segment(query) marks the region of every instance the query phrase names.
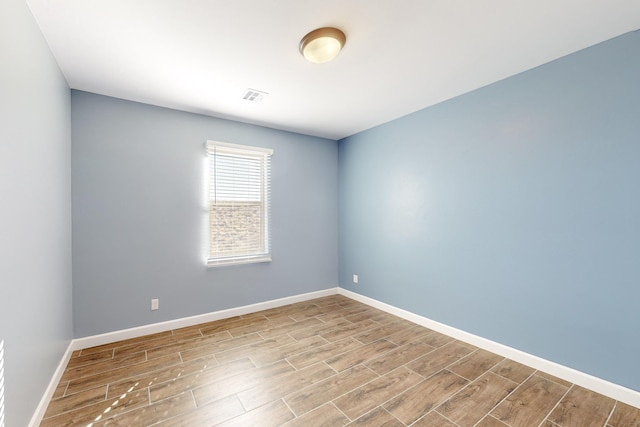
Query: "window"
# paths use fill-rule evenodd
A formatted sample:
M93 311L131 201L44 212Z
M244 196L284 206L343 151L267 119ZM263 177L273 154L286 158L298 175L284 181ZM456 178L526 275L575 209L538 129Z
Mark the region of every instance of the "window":
M207 265L214 266L271 261L270 216L270 160L273 150L207 140L206 146L208 159L209 251Z

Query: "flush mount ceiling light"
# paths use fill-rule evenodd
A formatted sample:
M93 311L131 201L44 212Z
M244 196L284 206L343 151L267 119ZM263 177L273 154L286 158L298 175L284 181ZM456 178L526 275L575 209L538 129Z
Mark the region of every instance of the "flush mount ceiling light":
M346 36L342 31L336 28L328 27L323 27L310 32L302 38L299 47L301 54L309 61L313 63L323 63L331 60L336 57L346 42Z

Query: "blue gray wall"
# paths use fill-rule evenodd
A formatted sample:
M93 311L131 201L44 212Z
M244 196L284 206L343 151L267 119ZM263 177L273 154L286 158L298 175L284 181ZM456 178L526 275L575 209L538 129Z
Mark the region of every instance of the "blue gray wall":
M339 141L340 285L346 289L640 391L638 359L640 352L640 48L640 32L633 32L481 89ZM351 274L359 274L359 285L353 285Z
M0 339L5 341L5 395L6 426L27 426L72 337L71 218L70 159L70 96L69 89L53 58L24 0L3 1L0 16L0 137Z
M194 315L335 287L338 283L337 143L333 141L131 102L72 90L72 153L74 318L75 335L79 337ZM272 168L273 262L218 268L205 268L204 253L207 212L203 201L204 187L204 142L208 139L273 148ZM160 298L160 310L150 311L151 298Z

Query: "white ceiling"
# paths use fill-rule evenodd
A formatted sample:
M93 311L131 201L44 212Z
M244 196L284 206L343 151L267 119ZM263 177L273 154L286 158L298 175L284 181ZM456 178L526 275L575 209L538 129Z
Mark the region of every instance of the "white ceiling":
M157 105L334 139L342 138L483 86L640 27L640 0L89 0L27 0L71 88ZM298 42L308 31L324 26L336 26L347 34L346 47L332 63L310 64L298 52ZM260 104L241 100L247 87L269 93Z

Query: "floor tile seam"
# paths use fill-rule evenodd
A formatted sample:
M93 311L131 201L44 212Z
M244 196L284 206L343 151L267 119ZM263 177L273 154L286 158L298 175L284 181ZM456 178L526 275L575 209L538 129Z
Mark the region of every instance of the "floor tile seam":
M171 336L176 336L180 334L187 333L193 331L197 331L201 335L200 326L201 325L203 324L201 323L199 324L172 329L170 329L171 333Z
M82 406L74 406L70 409L59 412L56 412L50 415L47 415L48 407L45 413L45 417L44 415L43 420L48 419L65 414L71 413L71 412L82 409L105 402L109 400L108 395L108 385L107 383L105 390L104 398L99 401L86 404ZM49 406L55 401L59 400L60 398L56 399L52 399L49 403ZM94 388L98 388L105 387L105 385L101 385ZM79 393L75 393L68 396L73 396ZM93 389L87 389L86 392Z
M159 402L168 398L172 398L186 392L191 392L192 394L194 390L204 385L199 385L197 386L190 386L183 389L177 392L167 395L160 399L156 400L152 400L152 404ZM154 384L154 387L170 383L174 381L178 380L178 378L173 378L173 379ZM188 376L180 377L181 378L187 378L190 376L195 375L195 373ZM151 394L151 386L148 386ZM204 384L207 385L209 384Z
M172 367L178 365L183 362L180 362L161 366L156 368L148 371L140 372L134 374L129 376L123 377L118 377L118 380L115 382L120 382L131 379L136 377L153 373L159 371L167 369L170 365ZM100 384L102 385L86 388L81 389L72 394L75 394L82 391L91 390L92 388L96 388L105 384ZM137 364L128 366L129 367L145 363L148 363L148 361L144 361ZM113 370L102 372L96 375L104 374ZM73 381L69 381L68 387L72 385ZM79 379L86 379L91 377L83 377ZM121 367L113 369L114 370L121 369ZM155 360L154 358L150 360Z
M415 371L407 366L408 364L412 363L417 360L431 353L431 352L435 350L435 349L425 353L424 353L400 365L389 371L379 375L385 375L385 374L394 370L400 367L406 367L417 374L422 376L425 377L423 375ZM402 346L399 346L394 349L393 349L389 351L393 351ZM385 353L385 354L378 356L381 357L388 353ZM463 376L456 374L457 375L461 377ZM368 361L369 364L372 361ZM372 368L371 368L372 370L374 369Z
M469 358L475 354L480 351L480 348L476 348L476 349L458 359L455 363L459 363L463 361L465 359Z
M327 362L327 360L332 359L336 357L338 357L350 352L353 351L357 350L364 346L364 344L359 347L355 349L349 350L333 355L328 358L325 358L321 360ZM339 340L339 341L332 342L328 342L323 345L330 345L341 341L343 340ZM351 339L361 344L359 341L351 337L347 337L343 339ZM305 352L294 355L298 356L304 353ZM289 357L294 357L290 356L286 358L288 362ZM305 365L303 368L306 367ZM311 365L306 365L309 366Z
M612 408L603 426L606 427L611 419L618 404L618 400L614 400L614 403Z
M179 338L172 342L161 345L157 345L149 347L139 351L152 351L156 350L165 349L169 347L182 347L191 343L199 342L205 340L208 336L198 336L185 339L179 339ZM235 338L237 338L230 335L230 338L226 338L218 341L202 344L207 345L219 343ZM198 347L199 346L195 346L191 348ZM131 354L138 353L136 352Z
M368 384L382 377L367 367L363 365L357 365L348 369L353 369L357 366L362 366L366 369L372 372L376 377L351 389L346 391L339 395L332 398L332 399L322 403L320 406L315 407L308 411L300 415L300 417L312 411L325 404L329 403L336 407L341 412L351 421L354 421L340 410L340 409L335 403L335 401L351 392ZM307 388L314 386L323 381L327 380L332 377L330 377L323 380L313 384L291 393L283 397L283 400L295 393L303 391ZM294 416L297 413L293 412ZM339 375L340 373L336 374Z
M238 393L234 393L209 401L207 401L201 405L198 404L198 401L195 396L194 392L198 387L194 388L190 388L187 392L191 393L192 397L196 410L201 409L220 401L226 399L233 397L239 402L246 414L247 412L243 405L241 400L237 396ZM170 417L175 419L175 416ZM241 415L243 414L238 414Z
M76 356L72 358L74 358L84 356L86 356L99 353L103 351L109 351L109 350L113 351L116 347L109 347L112 345L116 343L118 341L110 343L109 343L96 346L92 346L83 348L78 350L80 353ZM97 348L98 347L104 347L102 350L93 352L86 353L86 351Z
M366 329L360 330L359 330L348 335L346 336L351 337L352 337L358 341L362 342L356 338L355 335L362 335L366 333L371 330L381 326L382 325L378 324L376 325L371 325L364 328ZM356 324L361 322L355 322L357 323L351 323L351 325L358 325ZM373 322L378 323L372 320L370 320ZM326 339L324 336L322 337ZM340 328L341 330L341 327L337 327ZM348 331L351 332L353 331ZM318 334L321 335L323 334ZM367 343L362 343L365 344Z
M206 328L202 328L201 327L200 332L205 338L211 336L213 336L226 332L233 337L230 331L236 328L216 328L209 331L206 330Z
M192 393L197 390L204 387L208 387L218 382L223 381L229 380L231 378L238 377L245 374L252 369L260 369L248 356L247 358L251 363L254 367L244 371L240 372L236 372L235 374L219 378L211 382L204 384L198 384L193 387L189 387L189 389ZM189 375L189 376L196 375L199 373L197 372ZM206 402L208 403L215 402L215 400ZM248 390L244 389L240 391ZM237 394L236 392L232 394Z
M445 367L441 368L434 372L426 376L422 373L418 372L411 368L405 365L402 365L405 367L416 374L420 376L425 380L429 379L443 371L446 370L452 374L453 374L463 379L465 379L464 378L450 371Z
M260 366L266 366L277 362L278 361L282 360L286 360L290 357L294 357L301 354L309 350L299 350L301 351L296 351L293 353L284 357L282 357L278 359L270 361L269 360L267 364ZM275 350L289 344L286 344L279 347L276 347L272 350ZM269 352L265 352L266 355ZM253 361L254 363L255 365L255 361Z
M392 418L397 420L402 426L406 427L408 425L402 421L398 418L396 416L381 405L377 406L380 408L390 415ZM378 408L374 408L374 410L376 409Z
M281 400L283 404L284 404L294 417L290 420L289 420L286 422L290 422L295 420L299 418L293 410L287 403L284 398L285 397L282 397L278 400ZM275 399L274 401L271 402L275 402Z
M533 369L533 372L525 377L526 378L519 383L520 384L521 384L528 380L531 376L535 375L537 371ZM501 374L502 373L492 371L492 372L501 377L510 380L514 382L518 382L506 376ZM494 368L501 363L505 361L510 361L514 362L514 360L506 357L493 367Z
M323 324L327 324L328 322L320 318L323 315L317 315L312 318L314 318L319 321Z
M266 332L270 331L270 329L258 331L257 332L262 338L266 340L269 339L274 339L283 335L287 335L289 336L296 341L298 341L296 338L291 335L292 332L296 332L302 330L312 327L316 325L310 325L312 326L308 326L292 331L285 331L276 335L269 337L264 336L260 333L262 332Z
M109 369L101 370L97 372L72 378L65 378L65 374L68 372L73 371L80 368L86 368L92 365L86 365L78 367L66 368L62 376L61 381L70 381L68 382L76 381L80 379L87 378L93 376L98 375L128 366L133 366L142 363L148 362L147 358L145 353L145 361L139 361L129 364L114 366ZM113 359L108 359L115 363L119 361ZM107 361L100 361L97 363L105 362Z
M64 391L61 397L65 397L67 395L67 391L70 383L70 381L66 381L66 383ZM51 400L53 400L52 398Z
M426 379L433 377L435 375L440 372L444 370L446 370L455 375L466 380L467 379L463 377L448 369L451 365L455 364L459 359L456 360L445 366L441 367L434 372L426 376L422 373L418 372L414 369L407 366L410 363L414 362L414 361L426 356L432 352L430 352L420 357L416 359L401 366L406 366L407 368L408 369ZM471 380L470 383L472 382Z
M436 410L437 406L435 404L434 407L428 411L423 414L417 419L412 423L407 426L410 427L416 425L417 423L428 415L432 413L434 413L441 416L456 427L460 427L459 424L458 424L451 420L447 417Z
M194 351L198 351L198 349L202 350L210 346L215 346L232 340L242 338L240 337L233 337L231 338L206 344L199 346L191 347L180 351L180 353ZM221 351L216 351L212 349L207 353L211 355L237 349L254 344L255 343L249 343L240 345L236 347L232 347L225 349ZM197 359L203 357L203 356L196 358ZM257 333L257 335L262 339ZM191 359L194 360L196 359Z
M315 408L305 413L306 414L322 406L327 405L327 404L332 406L337 410L350 422L346 423L349 424L354 421L350 418L338 407L332 402L334 401L330 401L322 404L322 405ZM302 416L301 414L300 418Z
M103 352L91 353L84 355L79 354L70 358L67 366L74 360L78 359L85 356L93 356L97 354L111 352L111 358L103 360L110 360L114 358L115 354L115 349L108 349ZM79 350L80 352L83 350Z
M76 383L80 380L84 380L101 375L103 375L113 371L127 367L135 366L135 365L149 362L145 360L135 364L122 366L117 366L107 370L97 372L92 374L70 379L66 379L65 381L68 381L67 390L72 385ZM97 387L92 387L85 389L79 390L71 394L75 394L80 391L88 390L92 388L96 388ZM64 373L63 376L64 379Z
M286 358L295 356L303 353L309 350L303 349L286 357ZM328 344L332 344L324 338L320 336L317 337L325 341L324 343L318 345L322 346ZM277 347L275 347L276 349L288 345L294 344L295 343L291 343L289 344L285 344L281 346ZM295 337L294 340L298 343L303 340L295 340ZM308 337L304 339L309 339L313 337Z
M291 326L299 322L292 319L292 322L290 323L274 326L262 329L259 329L248 332L242 333L240 333L236 335L232 332L233 329L226 330L228 331L231 336L235 338L247 335L253 333L267 332L276 328L283 326ZM238 328L233 328L236 329ZM280 335L275 335L278 336Z
M297 392L313 386L324 381L329 379L338 374L335 370L322 361L319 361L302 369L306 369L312 366L322 363L327 367L335 373L327 377L323 378L305 386L302 388L283 395L278 398L269 402L273 402L279 399L283 400L288 397ZM251 387L243 390L236 393L238 395L241 393L254 389L259 389L264 388L261 383ZM280 375L280 377L284 376L284 375L297 373L301 371L294 368L294 372L290 372ZM274 385L270 385L265 388L270 388ZM238 397L240 401L241 400L239 395ZM295 412L292 411L295 417Z
M550 420L549 419L550 416L562 402L569 393L574 387L575 384L572 384L565 392L558 401L545 416L543 420L538 426L539 427L543 427L545 421L549 421L551 423L555 425L559 425L558 424Z
M460 425L452 420L443 413L437 410L439 409L437 407L432 410L434 412L446 419L448 421L455 425L455 426L460 427ZM484 416L483 417L477 422L481 421ZM484 415L488 415L488 413Z
M228 338L221 339L217 341L210 342L206 342L207 338L211 338L214 334L207 336L208 335L203 335L199 337L194 337L187 340L177 341L173 343L162 346L154 347L147 350L148 351L160 349L170 347L176 347L181 348L188 344L198 343L202 345L191 346L186 349L178 350L179 351L184 351L206 346L222 343L233 339L238 337L233 337L230 333ZM227 331L222 331L218 333L229 332Z
M512 391L511 391L502 399L501 399L499 403L503 401L509 396L518 388L520 387L521 383L518 383L510 379L504 378L497 374L489 370L488 370L474 380L469 383L472 383L486 375L494 375L515 385L515 386ZM493 406L489 412L494 409L497 405L497 404Z
M131 409L125 411L100 420L102 422L108 420L116 420L130 413L130 412L144 408L149 408L154 406L167 400L174 398L180 394L185 394L190 392L185 390L177 395L173 395L164 399L159 400L155 402L151 402L150 395L150 391L148 386L147 388L149 391L149 401L150 403L146 406L137 406ZM182 412L170 416L170 418L163 418L149 425L150 426L159 424L168 420L168 419L175 418L182 415L187 412ZM197 410L197 405L195 405L195 398L194 400L194 405Z
M385 408L384 408L382 404L373 408L355 419L354 421L357 420L362 417L372 413L377 410L381 410L385 412L394 419L400 423L403 427L407 427L407 424L403 422L399 419L392 413Z
M263 343L273 338L264 339L266 338L261 337L263 341L252 343L247 344L242 346L231 348L223 351L215 352L210 353L213 356L220 355L221 357L224 353L231 352L240 352L241 354L237 356L237 357L226 362L227 363L246 357L250 357L243 354L242 353L247 350L252 346ZM285 345L292 344L290 343L286 343L273 347L267 347L265 348L261 347L257 347L254 352L250 352L253 354L264 353L281 347Z
M552 378L558 378L544 371L540 370L536 370L535 369L534 374L546 380L553 382L553 383L561 386L566 387L572 388L572 387L577 384L573 383L569 383L569 386L561 382L555 380ZM545 374L549 377L547 377L539 374ZM589 389L587 390L594 391L590 389Z
M106 402L120 400L122 396L108 398L107 397L101 401L79 407L75 406L71 410L61 412L54 415L43 418L43 420L48 419L67 414L69 414L75 411L79 411L88 408L92 406L98 405ZM100 419L100 423L101 422L111 419L118 415L127 413L132 410L140 408L145 406L133 405L133 408L128 409L123 412L119 414L112 414ZM103 415L106 413L103 411L98 415ZM105 391L105 396L109 396L107 395L108 390ZM149 397L146 405L149 406ZM113 407L113 404L108 407L109 408Z
M402 390L391 396L391 397L384 401L378 404L376 407L380 406L381 407L385 407L383 406L389 403L389 402L399 396L406 391L406 388ZM370 383L381 378L389 374L386 374L384 376L380 376L377 378L375 378L368 382L356 388L360 388L365 386ZM362 416L372 411L375 407L355 418L357 419ZM395 369L389 373L396 371L398 369ZM333 403L337 398L332 400ZM414 372L410 370L409 370L412 374ZM416 384L416 385L420 383L421 381ZM418 374L418 375L422 377L422 376Z
M492 418L501 423L506 425L508 427L512 427L510 424L499 419L489 413L488 413L484 416L474 424L474 427L477 427L484 419L488 418Z
M179 328L171 329L171 337L174 338L179 338L179 337L196 333L200 336L203 336L201 331L202 325L202 323L198 324L195 324L191 326L183 327Z
M372 344L370 343L376 342L380 340L387 338L385 337L379 337L375 339L372 341L365 342L360 339L356 336L352 336L352 338L359 342L360 342L365 345ZM363 334L358 334L361 335Z
M487 411L487 415L491 415L492 412L496 409L512 395L522 386L530 379L534 376L536 371L532 372L528 377L519 384L512 380L504 377L490 370L486 372L490 372L500 377L517 384L516 387L495 405ZM501 422L505 424L510 425L506 422L492 415L493 417L497 419ZM543 418L543 422L549 414L548 412ZM479 378L485 374L482 374Z
M67 365L67 367L65 370L66 372L66 369L70 369L70 370L78 368L85 368L89 366L94 365L98 363L103 362L110 360L114 360L112 359L103 359L101 360L97 360L85 363L75 365L71 366Z
M423 380L405 390L401 394L409 392L413 389L416 388L426 381L434 377L440 373L446 371L455 376L463 380L468 381L463 386L450 395L439 400L435 403L432 406L423 416L430 412L434 411L437 407L441 405L460 391L468 386L472 382L461 376L444 368L426 378L422 375L417 373L416 374L422 376ZM411 371L415 373L412 369Z
M290 332L288 333L290 334L299 332L303 332L308 329L312 332L311 329L315 327L316 326L322 326L324 330L325 329L332 330L332 327L329 323L330 322L323 322L323 325L312 325L306 328L302 328L298 330ZM312 334L308 336L321 336L323 331L321 329L317 331L312 331L315 333ZM335 326L333 329L334 330L341 327L339 326ZM298 340L298 339L292 336L292 338ZM323 337L323 339L327 339L325 338ZM303 337L306 338L308 337Z
M196 408L196 410L200 408L197 403L197 401L193 392L193 389L189 389L188 391L191 395L192 400L195 408Z
M96 346L88 347L81 350L95 349L103 346L105 351L110 349L116 351L116 350L141 344L149 340L153 341L160 340L172 337L171 330L163 331L170 334L166 336L162 336L151 338L147 338L145 337L156 335L156 333L147 334L123 340L119 340L112 342ZM90 354L94 354L99 353L99 351L94 353L87 353Z
M227 363L224 364L217 364L207 369L197 371L175 378L171 378L164 381L158 382L153 384L153 388L154 387L164 385L179 380L196 376L215 368L226 365ZM174 396L188 390L191 391L196 388L207 385L212 383L205 384L199 385L195 387L190 387L176 394L170 396ZM232 375L220 378L219 380L222 380L241 374L242 372ZM240 359L228 362L229 363L232 363ZM208 357L215 359L214 355ZM250 362L254 365L253 368L256 368L252 361ZM116 381L121 383L121 380ZM148 386L150 390L152 387ZM194 360L199 360L198 358ZM244 357L248 359L248 357Z
M476 378L475 380L471 381L455 393L449 397L437 407L434 408L437 412L448 420L452 422L456 425L459 425L454 422L447 417L441 412L437 411L438 407L442 406L446 401L454 397L472 384L473 384L481 378L486 375L491 374L495 375L512 383L517 385L516 387L498 402L488 409L483 415L478 422L482 420L486 415L490 415L493 410L494 410L512 394L520 385L514 381L503 377L493 372L489 371L485 371L485 372ZM459 375L451 371L446 368L450 372L463 378Z
M416 423L419 420L428 414L432 412L437 412L436 409L469 385L472 382L453 372L443 369L436 373L407 390L405 391L407 392L416 387L417 387L424 382L442 372L446 370L446 371L455 376L466 381L468 381L458 389L451 394L444 397L434 403L429 410L424 413L416 420L412 424ZM447 418L447 419L457 426L459 425L452 421Z
M244 412L245 413L237 415L238 416L245 414L251 411L252 410L247 410L247 408L240 397L239 394L246 390L243 390L226 397L225 398L233 396L237 399L241 406ZM253 410L257 409L264 405L261 405L257 407L252 409ZM275 401L276 400L266 403L271 403ZM205 405L202 406L206 406L206 403ZM222 399L217 399L220 400ZM211 403L213 402L208 402Z
M492 365L487 369L486 369L479 375L475 378L473 379L467 378L460 374L456 374L472 382L476 379L485 374L488 372L491 372L497 375L502 378L506 379L516 384L517 384L517 389L521 384L525 382L519 383L511 379L502 376L493 371L494 368L503 361L507 359L506 358L502 358L501 360L497 362ZM454 362L451 366L456 363L460 362L463 359L461 359L457 361L459 362ZM452 371L450 372L457 373L453 371ZM528 376L527 379L529 378Z
M189 389L192 393L197 390L206 387L208 387L218 382L230 379L231 378L243 375L247 373L247 371L239 372L229 376L218 379L210 383L204 384L199 384L194 387L190 387ZM236 392L221 398L210 401L205 401L202 406L205 406L211 403L224 398L235 395L238 399L241 403L241 401L237 395L243 392L252 389L260 384L255 385L245 386L241 390L237 390ZM278 378L291 373L291 372L285 372L281 374L271 378L271 379ZM256 366L254 362L248 357L254 365L254 368L250 369L259 369L263 367ZM290 364L289 365L294 369L293 373L298 371ZM264 366L270 366L269 364ZM197 405L197 398L196 403Z
M237 392L236 397L245 411L244 413L236 415L219 423L215 423L216 426L227 422L234 419L245 415L258 410L268 405L274 404L280 400L287 408L290 412L293 417L285 422L289 422L296 419L295 413L290 410L282 398L275 399L267 402L256 407L250 410L246 410L242 401L237 395Z
M398 334L401 332L409 332L413 329L428 329L423 326L417 325L415 326L409 326L405 328L401 331L397 331L390 334L386 337L384 338L388 338L393 335ZM423 337L420 337L416 340L411 340L399 345L401 345L408 344L414 342L421 342L422 338L425 338L425 336L421 336ZM414 334L418 334L421 332L419 331L415 331ZM390 341L394 342L390 338L389 342ZM394 344L397 344L395 341Z
M119 349L121 354L125 357L129 355L133 355L144 351L148 351L166 347L178 344L183 344L179 341L174 341L161 345L156 345L159 343L153 342L144 342L139 344L131 345L130 347L134 348L137 346L141 347L135 351L127 352L128 348L125 348L128 346L118 347L114 348L114 360L116 357ZM166 340L166 338L162 338L162 340ZM151 341L159 341L160 339L156 340ZM198 339L195 337L191 339ZM184 341L189 341L188 339Z
M328 377L322 379L312 384L310 384L298 390L296 390L281 397L281 398L286 404L286 399L297 393L302 392L307 389L316 386L324 381L328 381L332 378L340 374L340 372L336 372L335 374ZM333 404L333 401L358 388L368 383L368 382L356 387L338 396L331 400L323 402L318 406L314 407L307 411L298 415L292 408L291 410L294 415L299 418L319 408L324 405L329 403Z
M355 365L347 366L338 371L339 373L350 369L356 366L366 364L366 362L370 361L372 358L361 360L354 364ZM383 376L393 371L394 370L399 368L400 366L395 368L390 371L383 374L380 374L376 372L378 375ZM328 365L330 366L334 369L338 370L331 365ZM359 349L355 349L351 351L355 351ZM373 369L367 366L369 369L373 370ZM345 354L350 352L346 352L342 354ZM373 357L373 358L377 357L377 355Z
M217 333L221 333L229 330L230 328L226 327L222 323L216 324L215 323L221 322L226 319L221 319L216 321L210 322L205 322L194 326L194 329L197 325L197 328L201 335L205 337L210 335L214 335Z

